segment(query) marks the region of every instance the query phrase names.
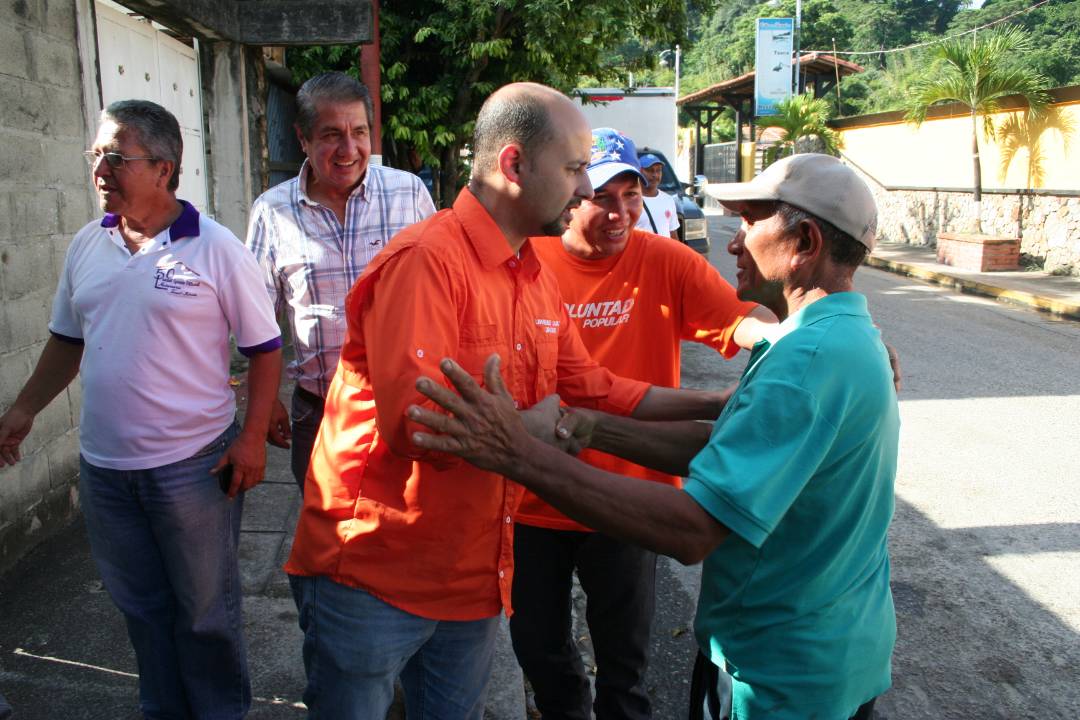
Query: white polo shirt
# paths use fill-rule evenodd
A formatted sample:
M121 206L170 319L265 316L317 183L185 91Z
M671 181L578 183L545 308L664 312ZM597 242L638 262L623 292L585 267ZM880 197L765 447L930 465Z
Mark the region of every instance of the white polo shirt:
M80 434L81 453L90 464L108 469L131 470L158 467L190 457L223 432L235 416L235 397L230 385L230 332L245 355L271 351L281 346L280 331L255 258L231 232L183 201L183 212L173 224L132 256L118 231L119 217L109 214L79 230L68 249L53 306L49 329L58 339L85 345L80 368L83 395Z

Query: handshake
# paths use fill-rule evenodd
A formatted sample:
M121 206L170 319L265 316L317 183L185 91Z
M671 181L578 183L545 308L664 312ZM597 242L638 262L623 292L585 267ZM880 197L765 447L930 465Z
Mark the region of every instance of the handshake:
M528 410L518 411L501 376L499 355L491 355L485 363L483 388L452 359L443 359L439 367L458 392L456 393L427 377L420 377L416 384L418 391L446 410L448 415L412 404L406 411L409 418L431 429L433 433L415 432L410 440L420 448L454 454L481 468L512 477L527 458L534 443L541 442L575 455L590 445L598 416L593 411L561 407L559 395L550 395Z

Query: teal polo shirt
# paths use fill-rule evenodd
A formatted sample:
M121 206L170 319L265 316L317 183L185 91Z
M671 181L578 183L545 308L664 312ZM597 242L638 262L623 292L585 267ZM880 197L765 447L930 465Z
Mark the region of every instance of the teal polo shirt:
M849 292L825 296L786 319L768 339L756 344L738 388L714 427L710 441L691 463L684 491L732 532L705 560L694 631L704 653L733 676L733 718L846 720L863 704L890 687L890 659L895 640L895 616L889 584L887 532L893 512L899 426L898 410L888 357L862 295Z

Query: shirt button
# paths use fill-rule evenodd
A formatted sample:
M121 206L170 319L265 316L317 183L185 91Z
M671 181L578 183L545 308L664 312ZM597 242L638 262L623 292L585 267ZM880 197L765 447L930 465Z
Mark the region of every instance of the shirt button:
M514 260L510 260L507 265L511 268L516 268L518 263Z
M499 569L498 574L499 578L504 578L505 576L505 575L504 571L500 570Z
M515 349L519 351L520 351L523 349L523 345L521 343L517 343L515 346Z
M512 519L510 515L507 515L505 518L505 522L506 524L510 524L512 521Z

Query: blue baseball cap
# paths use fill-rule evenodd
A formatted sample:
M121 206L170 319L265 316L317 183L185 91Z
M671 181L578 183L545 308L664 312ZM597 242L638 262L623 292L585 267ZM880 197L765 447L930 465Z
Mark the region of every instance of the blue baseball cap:
M613 128L598 128L592 130L592 147L587 173L594 190L597 190L617 175L626 172L631 172L647 183L646 179L640 170L641 166L637 157L635 143L629 138Z
M647 153L640 156L639 160L641 168L647 168L663 162L658 156L650 153Z

